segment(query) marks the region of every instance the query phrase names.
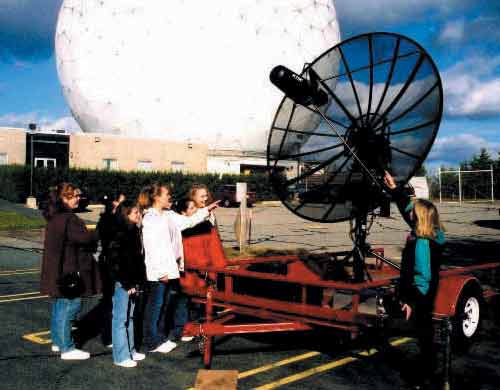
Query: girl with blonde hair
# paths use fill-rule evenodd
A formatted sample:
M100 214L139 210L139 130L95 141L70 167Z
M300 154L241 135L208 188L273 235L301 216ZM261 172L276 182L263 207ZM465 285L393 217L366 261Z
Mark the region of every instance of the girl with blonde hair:
M405 219L409 224L412 230L408 237L402 253L401 273L399 289L399 296L401 304L401 309L404 313L406 320L413 319L415 324L420 347L420 361L423 371L418 379L424 382L431 380L435 366L436 351L434 349L432 316L439 279L440 265L445 241L444 228L440 220L438 210L432 202L424 199L411 199L407 193L397 186L393 177L387 171L384 180Z
M194 226L209 218L210 212L217 207L217 202L197 210L191 217L180 215L171 210L172 203L171 190L169 186L159 183L155 183L143 190L139 198L139 205L145 211L142 223L143 229L143 239L148 290L148 295L144 316L144 340L146 348L152 352L168 353L176 347L176 343L170 339L165 328L167 319L166 312L170 298L178 289L180 273L184 268L184 258L181 231ZM174 305L172 313L176 310Z

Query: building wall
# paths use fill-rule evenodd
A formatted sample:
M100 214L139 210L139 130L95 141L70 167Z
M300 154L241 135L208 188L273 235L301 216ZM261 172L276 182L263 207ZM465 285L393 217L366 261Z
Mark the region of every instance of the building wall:
M267 156L263 153L258 154L251 152L244 152L237 150L209 150L207 169L209 173L226 174L245 174L246 171L259 172L264 171L267 166ZM282 167L288 179L297 176L297 162L284 160L280 162L279 167Z
M99 169L111 168L128 171L133 170L179 170L184 172L199 173L207 173L207 164L208 146L203 144L191 144L170 142L157 139L149 139L129 138L118 136L95 134L71 134L70 139L69 167Z
M22 129L8 128L0 127L0 163L13 164L25 164L26 152L26 132Z

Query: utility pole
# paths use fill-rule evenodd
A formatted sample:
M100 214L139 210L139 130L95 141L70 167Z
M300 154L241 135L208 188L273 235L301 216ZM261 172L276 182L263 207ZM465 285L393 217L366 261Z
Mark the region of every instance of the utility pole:
M33 182L34 166L33 168L34 162L34 133L36 129L36 123L30 123L28 127L30 131L30 195L26 201L26 207L37 209L37 204L36 197L34 197L33 192Z

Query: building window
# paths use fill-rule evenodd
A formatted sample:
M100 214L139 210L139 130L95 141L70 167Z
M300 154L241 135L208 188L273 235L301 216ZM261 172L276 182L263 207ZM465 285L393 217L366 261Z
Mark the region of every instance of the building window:
M4 165L8 164L8 154L6 153L0 153L0 165Z
M35 158L34 161L34 166L37 168L54 168L57 166L56 159L54 158Z
M185 166L184 162L180 161L172 161L171 163L171 167L172 171L177 172L183 172L185 168Z
M102 160L103 164L103 169L108 170L114 170L118 168L118 164L116 159L104 159Z
M139 160L137 164L137 170L142 171L152 171L152 161L148 160Z

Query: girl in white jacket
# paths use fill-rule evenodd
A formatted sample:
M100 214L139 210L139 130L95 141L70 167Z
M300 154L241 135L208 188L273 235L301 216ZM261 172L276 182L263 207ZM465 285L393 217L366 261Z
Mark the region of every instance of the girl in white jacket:
M183 268L183 252L181 231L191 227L209 218L210 211L217 207L217 202L198 210L195 214L189 217L180 215L170 210L171 204L171 191L168 186L156 183L144 189L139 198L140 205L145 211L143 219L143 242L144 246L148 296L144 313L144 344L148 351L154 352L167 353L176 348L176 343L168 339L168 335L166 331L167 309L169 298L173 289L178 290L180 273ZM174 306L173 313L176 311Z

